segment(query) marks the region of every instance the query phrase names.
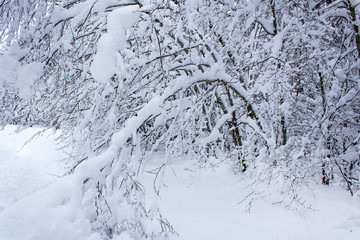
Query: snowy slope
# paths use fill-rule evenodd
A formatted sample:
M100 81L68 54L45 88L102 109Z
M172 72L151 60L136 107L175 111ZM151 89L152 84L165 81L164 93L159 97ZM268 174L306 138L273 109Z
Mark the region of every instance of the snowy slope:
M152 162L147 163L141 181L145 188L147 197L146 201L147 207L159 206L163 216L171 223L178 234L170 239L193 240L252 240L297 240L319 240L360 239L360 202L358 196L352 198L342 190L314 185L314 191L303 191L304 196L310 202L314 210L302 209L290 211L262 200L255 201L250 212L244 211L244 206L239 202L246 197L248 181L239 181L239 176L234 175L229 165L224 162L205 169L196 168L191 160L178 161L157 169L161 163L161 155L157 155ZM61 175L65 170L65 165L60 160L65 156L57 150L52 137L38 137L19 151L22 144L37 130L31 129L15 135L13 127L8 127L0 133L0 165L1 169L0 184L0 201L2 208L0 215L0 240L50 239L64 240L101 239L98 234L91 232L91 225L75 204L58 201L62 196L70 196L76 188L68 188L72 184L79 184L70 177L61 178L58 182L56 175ZM124 235L116 240L131 240L130 236ZM160 172L156 180L154 172Z

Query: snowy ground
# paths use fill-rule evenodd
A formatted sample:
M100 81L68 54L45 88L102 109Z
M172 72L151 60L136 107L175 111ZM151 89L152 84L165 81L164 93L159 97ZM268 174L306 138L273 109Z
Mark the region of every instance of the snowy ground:
M38 128L30 128L16 134L16 126L9 126L0 132L0 212L5 208L20 199L46 186L57 179L65 173L65 167L64 160L66 156L62 151L57 151L60 146L56 145L54 139L58 136L49 131L39 134L32 139L33 136L42 130ZM28 142L31 138L32 140Z
M172 171L167 172L167 187L163 194L160 206L163 213L173 225L180 235L180 239L187 240L207 240L211 239L232 240L240 239L251 240L307 240L314 239L319 240L360 239L360 201L349 197L347 193L341 190L327 189L321 186L311 194L309 190L307 194L314 210L300 209L296 211L290 211L278 206L260 200L254 203L249 214L245 211L245 207L239 203L244 199L246 190L246 182L239 182L228 166L222 166L199 173L190 172L179 166L174 166L176 177ZM314 200L312 194L316 194Z
M229 166L223 163L213 168L197 170L191 161L180 161L161 169L160 174L167 186L161 186L159 206L163 215L172 223L179 236L172 239L191 240L274 240L313 240L342 240L360 239L360 205L359 196L352 198L345 192L341 190L319 186L312 192L304 193L315 197L310 197L313 210L301 209L295 212L264 201L255 202L250 213L244 212L244 206L238 203L244 198L246 193L245 189L246 183L233 174ZM89 226L84 219L78 218L60 203L45 198L59 194L60 181L54 182L65 172L64 155L61 151L55 151L59 147L54 144L54 136L49 137L45 134L35 139L23 148L20 147L39 129L29 129L18 134L14 132L15 128L8 127L0 133L0 240L51 239L65 240L98 239L99 236L88 231ZM146 171L143 176L149 203L154 202L154 174L147 173L157 167L156 160L146 166ZM155 181L156 191L160 185ZM57 193L51 192L57 187ZM69 189L61 189L65 193Z

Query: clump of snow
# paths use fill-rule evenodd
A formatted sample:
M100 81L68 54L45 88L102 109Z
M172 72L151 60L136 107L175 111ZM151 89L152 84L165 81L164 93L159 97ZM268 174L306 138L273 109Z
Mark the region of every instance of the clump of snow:
M130 6L125 8L118 8L113 11L109 14L107 19L108 23L107 24L108 28L106 33L101 37L98 43L98 50L96 54L93 62L90 69L93 77L98 81L102 83L105 83L122 67L118 65L122 62L121 61L119 51L126 48L126 31L131 28L140 15L135 13L139 6Z

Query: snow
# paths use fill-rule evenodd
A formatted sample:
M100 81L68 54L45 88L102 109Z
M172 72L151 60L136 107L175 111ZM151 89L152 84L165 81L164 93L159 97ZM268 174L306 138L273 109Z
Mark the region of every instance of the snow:
M0 240L7 240L16 239L20 240L29 239L54 239L58 240L99 239L96 233L91 232L90 224L87 219L80 215L80 210L70 203L69 206L65 206L66 202L64 199L70 194L76 195L72 192L71 184L75 184L70 177L65 178L61 178L68 170L64 160L67 155L58 149L62 146L56 144L55 140L59 133L53 134L51 130L46 131L38 128L30 128L17 133L15 126L8 126L0 132L0 168L1 172L0 179ZM33 137L33 136L43 130L43 132Z
M198 240L218 239L227 240L239 239L280 240L297 239L305 240L316 239L320 240L357 239L360 235L360 221L359 196L351 197L346 191L332 187L312 186L312 191L305 189L300 194L310 203L313 209L299 208L292 211L263 199L254 201L250 212L245 211L247 207L240 203L248 193L249 180L233 173L231 164L212 159L207 167L200 168L194 161L186 158L176 161L165 163L162 153L157 153L146 165L139 179L146 191L146 206L150 209L160 208L161 213L173 226L179 236L170 236L169 239ZM30 137L41 129L30 129L14 134L16 127L10 126L0 132L0 165L1 169L0 182L0 240L53 239L62 240L101 239L100 235L92 231L88 216L83 215L84 209L77 203L81 195L81 183L74 175L59 178L66 170L66 166L62 160L65 156L54 142L55 137L48 132L36 138L22 148L21 147ZM123 233L113 238L117 240L132 240L131 234ZM150 231L153 229L152 222L141 223ZM154 170L160 167L159 176L155 180Z
M222 136L219 131L222 125L228 120L232 117L232 113L234 112L234 109L230 109L230 111L226 114L225 114L218 120L216 125L210 135L202 139L200 139L201 144L205 146L205 145L222 137Z
M275 30L272 22L267 20L263 18L259 18L257 21L260 23L265 30L267 32L271 34L275 34L274 33Z
M39 63L34 63L24 64L22 65L17 59L18 55L17 57L14 53L10 55L0 55L0 85L1 87L5 85L11 85L19 90L20 97L27 99L31 96L32 86L36 80L40 77L42 72L43 64Z
M315 211L307 209L300 209L294 212L261 200L255 201L249 214L241 203L246 195L246 186L248 182L240 182L238 177L234 175L229 165L224 164L205 170L195 170L183 165L174 166L172 170L167 172L164 177L167 187L161 196L160 209L180 235L179 239L186 240L195 239L199 240L216 239L228 240L239 239L255 239L268 240L275 239L279 240L296 239L302 240L309 239L357 239L360 235L360 212L358 208L359 199L352 199L341 190L318 187L315 192L315 200L310 192L304 194L312 203Z
M98 51L95 56L94 61L92 64L90 69L93 76L96 80L102 83L106 83L114 74L118 73L118 69L122 67L121 55L119 55L119 51L126 48L126 31L131 28L140 15L135 13L139 6L132 6L124 8L119 8L111 12L108 16L107 33L103 35L100 39L98 43Z
M52 135L50 131L45 131L43 134L36 137L31 141L25 144L29 140L42 129L36 128L29 128L17 134L15 126L7 126L4 130L0 131L0 192L0 212L5 208L20 199L44 187L58 179L66 172L64 160L66 156L63 152L55 150L61 146L55 144L54 140L57 135Z

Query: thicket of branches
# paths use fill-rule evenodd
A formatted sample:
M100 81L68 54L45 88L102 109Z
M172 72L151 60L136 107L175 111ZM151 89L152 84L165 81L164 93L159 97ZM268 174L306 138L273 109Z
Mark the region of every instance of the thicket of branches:
M2 125L11 123L23 126L38 125L62 129L64 140L74 147L74 173L82 165L84 170L91 167L101 174L84 174L84 184L93 201L95 216L92 220L94 228L103 231L108 238L125 230L155 238L173 230L157 210L151 214L143 205L143 190L136 178L144 164L154 152L161 151L165 153L164 165L171 159L186 155L204 165L209 158L230 159L236 172L253 177L255 185L266 182L269 186L282 183L283 189L292 196L283 202L288 204L295 199L297 187L313 182L341 185L353 195L359 190L360 164L359 150L360 144L360 61L359 2L354 0L267 0L216 0L190 1L160 0L145 4L141 1L63 0L2 0L0 5L1 57L10 55L23 65L35 62L43 64L43 72L32 87L33 93L30 98L23 98L9 80L1 91L0 119ZM109 58L117 58L117 66L104 66L105 77L97 77L92 67L99 62L101 39L111 35L114 27L108 25L109 18L130 7L137 6L137 19L132 27L126 28L120 23L126 42L118 46ZM134 210L133 219L119 220L108 201L115 196L121 196ZM158 233L147 233L139 220L144 218L159 222L161 227Z

